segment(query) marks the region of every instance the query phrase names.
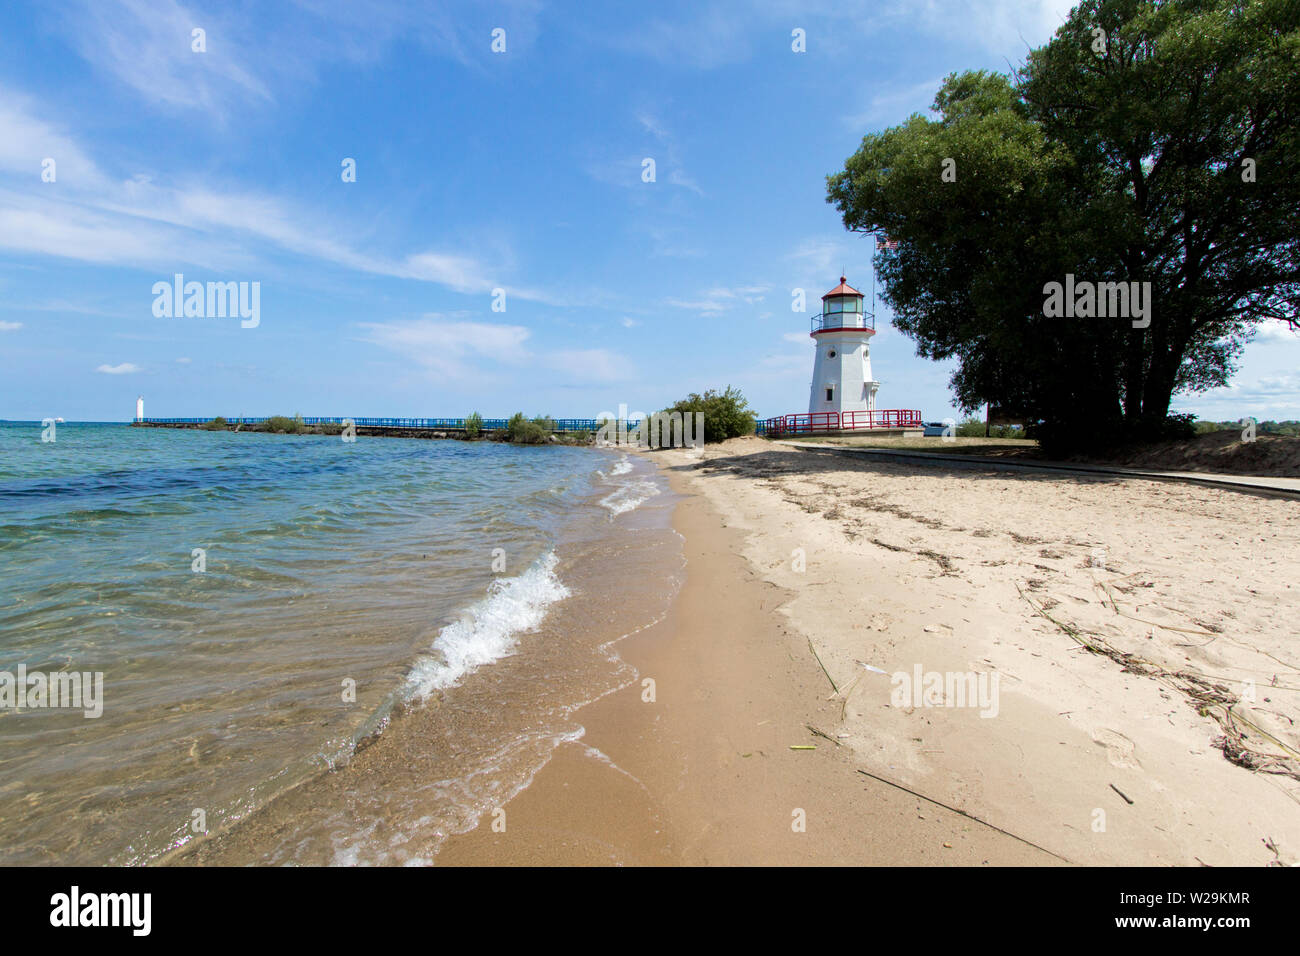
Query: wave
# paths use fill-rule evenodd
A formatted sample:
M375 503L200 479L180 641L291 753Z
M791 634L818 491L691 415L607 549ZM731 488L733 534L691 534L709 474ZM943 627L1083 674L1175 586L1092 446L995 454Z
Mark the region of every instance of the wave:
M628 473L632 471L633 467L628 455L624 455L611 469L608 473L601 469L597 469L595 473L603 480L608 481L614 478Z
M611 517L620 515L635 509L651 498L661 494L660 488L655 482L647 480L638 480L626 483L599 501L600 505L608 509L611 513Z
M551 550L520 576L493 582L486 597L469 607L458 620L444 627L432 643L434 654L418 659L408 676L406 691L408 698L422 699L436 690L452 686L467 674L512 653L517 645L517 635L539 626L551 605L569 596L570 592L555 573L558 557Z

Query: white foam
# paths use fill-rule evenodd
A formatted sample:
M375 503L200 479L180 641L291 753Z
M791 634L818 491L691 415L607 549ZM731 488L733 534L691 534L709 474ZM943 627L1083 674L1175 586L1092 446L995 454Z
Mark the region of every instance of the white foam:
M660 489L654 482L645 480L638 480L623 484L609 495L599 501L600 505L608 509L615 516L628 512L636 508L649 499L660 494Z
M624 455L614 465L608 473L601 469L597 469L595 473L603 480L607 481L632 471L633 466L628 456Z
M550 551L518 577L493 581L487 596L467 609L458 620L444 627L433 642L433 655L417 660L408 677L409 694L422 699L435 690L451 686L473 670L513 653L520 633L538 627L551 605L570 595L569 591L554 572L559 559Z

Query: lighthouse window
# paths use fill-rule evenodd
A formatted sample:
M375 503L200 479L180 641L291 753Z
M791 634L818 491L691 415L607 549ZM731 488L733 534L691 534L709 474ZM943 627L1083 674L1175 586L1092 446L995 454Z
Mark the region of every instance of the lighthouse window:
M826 388L826 401L833 401L833 388Z
M837 354L835 350L831 349L828 353L828 358L834 359Z

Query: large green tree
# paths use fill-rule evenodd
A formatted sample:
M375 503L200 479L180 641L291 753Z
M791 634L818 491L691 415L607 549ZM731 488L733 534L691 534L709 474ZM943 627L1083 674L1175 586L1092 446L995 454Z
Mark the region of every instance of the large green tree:
M867 136L841 172L828 178L828 200L838 207L848 228L895 239L898 246L877 254L877 268L899 327L927 358L959 360L952 384L958 404L969 411L987 402L1016 407L1044 423L1043 436L1062 449L1162 433L1173 394L1225 385L1245 344L1262 321L1297 322L1300 309L1300 0L1084 0L1051 40L1011 75L973 71L949 76L935 98L936 120L914 115L901 126ZM1081 282L1151 282L1150 325L1139 329L1127 318L1069 318L1044 314L1045 287L1071 273Z

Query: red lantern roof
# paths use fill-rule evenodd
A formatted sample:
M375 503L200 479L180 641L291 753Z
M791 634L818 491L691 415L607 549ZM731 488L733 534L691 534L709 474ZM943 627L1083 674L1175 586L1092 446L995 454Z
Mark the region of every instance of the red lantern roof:
M863 293L860 292L847 285L845 276L840 276L840 285L833 289L821 297L825 299L836 296L845 296L849 295L854 296L863 297Z

